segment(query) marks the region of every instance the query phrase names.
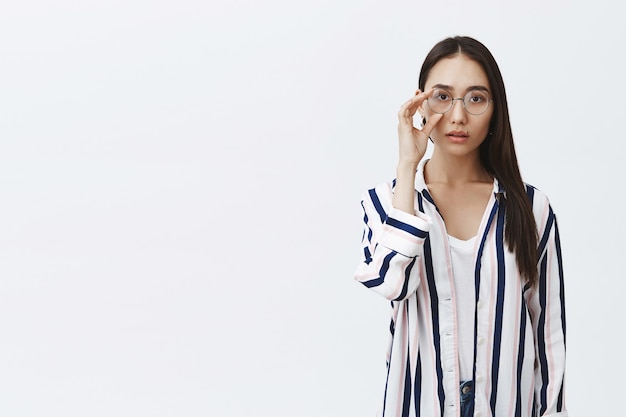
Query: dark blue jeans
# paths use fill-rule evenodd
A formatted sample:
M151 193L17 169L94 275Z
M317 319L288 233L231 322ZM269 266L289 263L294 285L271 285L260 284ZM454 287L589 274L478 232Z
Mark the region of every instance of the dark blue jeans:
M474 390L473 381L463 381L460 386L460 404L461 410L460 417L472 417L474 409Z

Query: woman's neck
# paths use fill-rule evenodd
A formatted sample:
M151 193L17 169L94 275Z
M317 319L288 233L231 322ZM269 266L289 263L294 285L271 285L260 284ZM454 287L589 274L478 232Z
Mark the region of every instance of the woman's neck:
M479 155L471 156L467 155L463 156L443 155L435 151L424 167L424 174L426 183L446 183L452 185L461 185L465 183L476 182L493 182L492 178L485 169L480 161Z

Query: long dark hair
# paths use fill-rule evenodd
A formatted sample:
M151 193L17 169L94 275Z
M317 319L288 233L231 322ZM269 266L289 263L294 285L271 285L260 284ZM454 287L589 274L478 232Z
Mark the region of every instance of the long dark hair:
M419 88L424 91L426 79L431 69L439 60L459 54L463 54L481 65L488 78L494 101L494 111L490 123L489 135L482 143L479 150L482 164L489 174L495 177L505 190L505 198L499 198L500 204L506 206L505 240L511 251L515 252L517 265L521 274L534 286L537 281L537 251L538 239L536 225L530 201L527 195L525 185L522 180L515 151L509 116L504 82L498 66L490 51L481 43L473 38L457 36L445 39L436 44L427 55L421 69L419 77Z

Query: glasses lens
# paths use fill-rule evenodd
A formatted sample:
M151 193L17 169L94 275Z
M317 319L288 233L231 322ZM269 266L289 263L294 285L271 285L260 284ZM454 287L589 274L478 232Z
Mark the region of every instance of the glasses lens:
M427 103L429 107L433 112L442 114L447 112L451 108L452 104L452 95L448 91L440 89L435 89L431 97L427 98Z
M487 110L490 101L489 97L486 92L477 90L466 93L464 100L464 105L467 112L471 114L478 115L483 113Z

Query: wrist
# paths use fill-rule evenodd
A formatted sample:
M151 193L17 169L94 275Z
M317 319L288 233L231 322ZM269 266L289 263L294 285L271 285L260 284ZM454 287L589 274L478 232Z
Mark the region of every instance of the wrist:
M400 161L397 165L396 170L397 176L406 176L404 175L414 176L416 171L419 164L419 162L411 161Z
M398 162L396 180L392 205L396 208L409 214L414 215L415 209L414 205L415 193L415 184L416 172L418 164L413 162Z

